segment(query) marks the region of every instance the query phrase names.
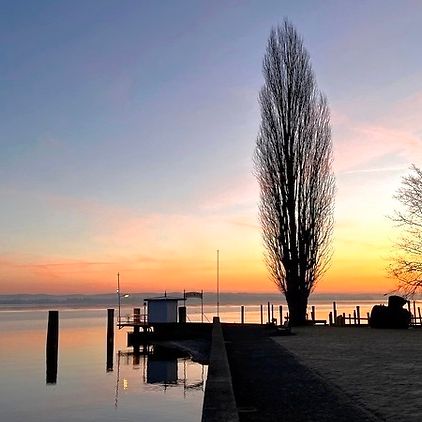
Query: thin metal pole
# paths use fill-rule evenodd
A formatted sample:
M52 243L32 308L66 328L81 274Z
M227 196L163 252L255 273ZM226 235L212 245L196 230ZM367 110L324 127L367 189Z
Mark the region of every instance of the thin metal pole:
M219 250L217 250L217 317L219 317L219 311L220 301L219 284Z
M120 275L121 274L117 273L117 286L118 304L118 322L120 325L121 321L121 303L120 286Z
M203 290L201 290L201 323L203 323L204 310L203 297Z

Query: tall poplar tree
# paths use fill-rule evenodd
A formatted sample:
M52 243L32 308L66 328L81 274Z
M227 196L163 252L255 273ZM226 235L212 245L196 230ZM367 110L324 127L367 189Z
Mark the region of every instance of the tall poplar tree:
M263 62L264 85L260 92L261 123L254 158L256 175L260 186L260 218L266 253L266 262L272 279L286 298L289 308L290 324L301 325L305 323L308 297L326 269L331 256L330 243L333 227L333 217L335 181L331 166L332 162L332 146L329 109L326 98L318 89L308 53L304 47L302 38L288 21L271 30Z

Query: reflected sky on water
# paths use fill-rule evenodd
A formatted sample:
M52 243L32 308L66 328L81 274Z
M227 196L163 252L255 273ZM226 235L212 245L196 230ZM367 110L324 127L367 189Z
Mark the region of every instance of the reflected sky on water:
M113 371L106 373L106 331L107 319L105 310L59 310L59 342L57 384L46 384L46 337L48 310L32 310L15 312L0 311L0 398L1 420L10 421L98 421L199 421L201 416L206 368L183 357L166 355L160 360L161 356L133 355L126 346L126 330L116 330L116 336Z

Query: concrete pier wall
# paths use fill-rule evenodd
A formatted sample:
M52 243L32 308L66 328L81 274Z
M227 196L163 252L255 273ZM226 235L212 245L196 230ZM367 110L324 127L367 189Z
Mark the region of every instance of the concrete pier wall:
M221 324L218 317L214 317L213 324L211 345L210 358L204 398L202 417L202 422L238 422L239 420L233 389L230 369L227 356Z

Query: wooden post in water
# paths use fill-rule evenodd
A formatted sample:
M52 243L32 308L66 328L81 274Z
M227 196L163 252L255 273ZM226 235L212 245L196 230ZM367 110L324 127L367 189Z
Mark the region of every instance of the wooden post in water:
M421 310L419 306L418 309L419 321L422 327L422 321Z
M360 306L358 306L356 307L357 319L357 324L360 325Z
M279 312L280 324L278 325L282 326L283 324L283 306L281 305L279 305Z
M417 325L417 321L416 308L416 304L414 300L413 302L413 317L414 325Z
M351 315L349 312L349 318L348 316L349 321L349 325L351 325Z
M106 371L109 372L113 371L113 366L114 344L114 309L107 309L107 350Z
M267 305L267 313L268 321L266 322L270 323L271 322L270 319L271 318L270 315L271 308L270 307L270 302L268 302Z
M244 324L245 320L245 309L244 305L241 305L241 324Z
M271 304L271 323L274 319L274 304Z
M263 306L261 303L260 308L260 314L261 326L263 323Z
M356 310L353 310L353 322L355 326L356 324Z
M315 307L316 306L312 305L311 310L311 318L313 322L314 322L316 318L315 315Z
M333 316L332 312L329 312L329 325L332 326L333 324Z
M46 343L46 384L56 384L57 380L58 354L58 347L59 325L59 315L58 311L49 311L48 318L47 338Z

